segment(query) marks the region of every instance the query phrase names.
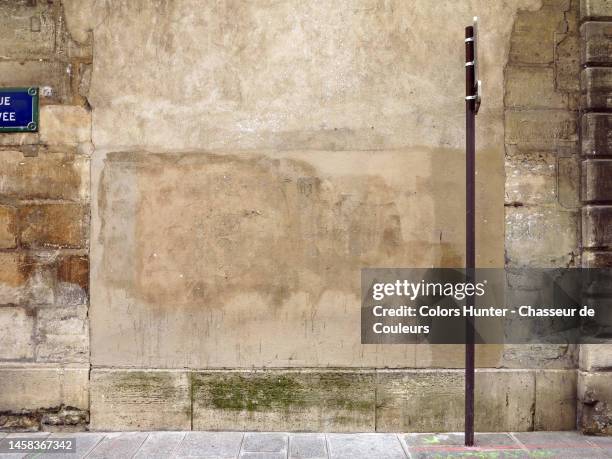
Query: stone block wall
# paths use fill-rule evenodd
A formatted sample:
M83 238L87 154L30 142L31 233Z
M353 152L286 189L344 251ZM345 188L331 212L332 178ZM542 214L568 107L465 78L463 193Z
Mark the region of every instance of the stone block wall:
M76 43L67 33L60 1L5 1L0 4L0 87L35 86L40 87L40 132L34 133L0 134L0 429L48 430L83 429L89 418L89 338L88 317L89 295L89 227L90 201L89 159L91 152L91 116L86 97L92 57L92 42Z
M612 2L605 0L581 0L581 7L581 99L582 211L582 221L583 267L612 267L612 178L612 140L610 136L612 121ZM579 426L585 433L600 434L612 434L612 344L592 344L581 346L578 380L578 396ZM601 318L599 325L605 337L612 328L612 316ZM597 297L598 302L606 300Z

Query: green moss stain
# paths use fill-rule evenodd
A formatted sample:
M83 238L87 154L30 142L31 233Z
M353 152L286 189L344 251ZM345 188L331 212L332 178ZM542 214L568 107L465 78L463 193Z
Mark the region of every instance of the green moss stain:
M343 374L331 374L305 375L283 373L281 374L222 374L218 375L206 374L196 375L192 380L192 386L194 401L212 405L215 409L241 411L286 411L300 407L324 407L338 410L355 411L374 411L374 397L368 397L367 389L361 380L352 381L350 376Z
M219 409L257 411L286 408L290 406L300 406L305 404L302 383L289 376L283 375L278 376L270 375L255 376L232 375L223 377L206 379L194 378L194 396L206 394L214 407Z

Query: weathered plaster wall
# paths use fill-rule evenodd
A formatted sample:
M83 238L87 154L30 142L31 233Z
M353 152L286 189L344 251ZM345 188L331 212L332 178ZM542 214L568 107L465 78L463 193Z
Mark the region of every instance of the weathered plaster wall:
M174 367L329 366L429 366L435 360L427 349L417 357L416 347L394 347L384 352L359 344L359 266L460 266L463 258L462 197L463 102L462 29L476 9L484 21L483 70L488 97L480 117L479 263L483 266L503 266L503 69L509 51L512 20L518 8L538 8L538 2L469 5L463 2L336 2L328 4L305 2L220 3L203 7L187 2L114 2L100 5L94 30L96 53L89 100L93 108L93 138L96 148L92 174L94 191L92 274L98 281L92 288L92 362L94 366ZM494 350L487 363L497 366L501 352ZM459 354L452 367L462 365ZM440 27L449 33L433 34Z

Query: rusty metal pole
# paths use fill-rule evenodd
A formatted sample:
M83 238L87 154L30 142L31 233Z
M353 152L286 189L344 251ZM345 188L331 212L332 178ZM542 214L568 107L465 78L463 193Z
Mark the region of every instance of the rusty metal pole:
M474 278L475 260L475 117L477 110L477 90L475 52L475 29L472 25L465 28L465 40L466 102L466 277L472 282ZM465 371L465 416L464 425L465 433L464 440L466 446L474 446L474 391L475 369L475 351L473 318L466 317ZM474 296L465 298L469 305L474 303Z

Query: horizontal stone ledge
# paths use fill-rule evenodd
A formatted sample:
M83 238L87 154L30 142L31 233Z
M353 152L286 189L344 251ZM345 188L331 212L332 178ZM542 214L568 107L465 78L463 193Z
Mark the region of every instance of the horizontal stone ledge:
M582 200L586 202L600 201L612 201L612 180L609 178L612 177L612 159L589 159L582 162Z
M20 412L26 410L37 410L65 406L85 410L89 409L89 367L84 367L32 366L14 366L0 366L0 412Z
M580 348L580 369L584 371L608 371L612 370L612 343L608 344L583 344Z
M590 21L582 24L580 28L581 38L581 64L612 64L612 22L602 22Z
M600 205L588 205L583 208L582 213L582 230L583 246L586 248L607 248L612 247L612 206Z
M584 251L582 255L582 266L588 268L612 268L612 252L608 251Z
M612 114L598 113L587 113L582 116L581 124L582 152L583 156L612 156L612 137L608 135L612 128Z
M580 0L580 16L581 20L595 19L599 20L612 19L612 3L608 0Z
M581 107L586 110L607 110L612 109L612 67L590 67L582 70L581 75Z
M323 369L295 370L130 370L93 368L91 375L91 429L99 430L189 429L190 422L193 430L316 431L411 431L415 432L460 430L463 422L463 370L366 370ZM490 431L548 429L571 429L575 427L575 370L509 370L487 369L476 372L477 405L476 409L477 429Z

